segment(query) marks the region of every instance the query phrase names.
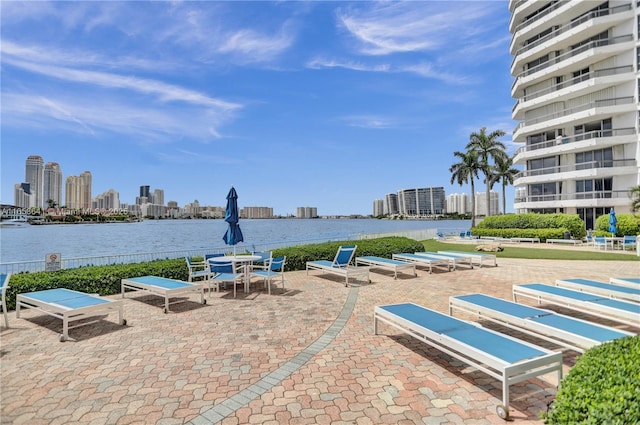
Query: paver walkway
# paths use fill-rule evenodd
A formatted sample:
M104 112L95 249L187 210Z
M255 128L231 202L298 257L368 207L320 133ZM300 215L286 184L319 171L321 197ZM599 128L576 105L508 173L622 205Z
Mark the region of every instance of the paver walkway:
M214 293L203 306L193 296L185 303L173 305L170 314L162 314L160 298L132 294L125 301L126 328L118 325L115 315L103 316L99 323L70 331L71 341L59 343L60 321L26 309L19 320L10 312L10 328L0 330L0 424L9 424L286 424L436 424L445 423L502 424L494 409L501 401L500 382L390 327L380 325L381 335L373 335L373 306L410 301L447 313L449 295L479 292L510 299L512 283L551 282L559 278L586 278L606 280L611 276L640 276L640 262L597 261L566 261L498 259L499 267L463 268L453 272L419 270L417 279L401 274L394 281L392 273L371 273L372 284L346 288L341 279L300 271L286 273L286 291L275 290L273 295L255 290L249 294ZM512 387L510 410L514 421L521 424L543 424L539 417L555 394L554 375L545 376L546 380L532 379ZM565 373L575 362L576 352L564 352ZM545 347L557 349L548 343L522 336ZM615 325L638 333L640 329Z

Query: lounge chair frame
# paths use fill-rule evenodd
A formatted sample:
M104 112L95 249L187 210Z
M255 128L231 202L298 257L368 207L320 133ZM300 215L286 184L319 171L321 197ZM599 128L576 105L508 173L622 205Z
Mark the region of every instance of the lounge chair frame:
M393 254L392 258L396 260L413 263L416 265L428 266L429 274L431 274L434 266L442 266L446 267L447 271L451 271L451 263L450 259L431 257L424 255L419 255L412 253L400 253L398 254Z
M469 268L473 269L473 260L471 256L459 255L454 255L445 253L435 252L415 252L416 255L429 256L427 257L438 258L449 259L451 267L455 272L459 263L465 264L469 266Z
M485 261L492 262L494 267L497 267L497 259L496 255L484 253L469 252L448 250L439 250L438 253L450 255L457 255L471 257L473 261L477 263L480 268L484 265Z
M159 296L164 298L164 306L163 311L165 314L169 312L169 305L184 302L184 300L171 302L169 301L171 297L193 293L200 293L200 304L206 304L204 297L204 283L187 282L155 276L142 276L133 278L121 279L121 288L122 298L124 298L126 290L140 291Z
M357 246L340 246L332 262L326 260L306 261L306 271L308 276L310 270L318 270L327 273L345 277L345 286L349 286L349 278L365 280L369 283L371 282L369 278L369 267L351 265Z
M611 282L609 283L616 285L629 287L634 288L640 288L640 278L621 278L611 277L609 281Z
M625 287L603 282L587 279L558 279L555 281L555 285L561 287L604 296L615 299L626 300L637 302L640 302L640 287L636 288Z
M415 278L417 275L415 263L411 263L403 261L374 256L363 256L361 257L356 257L356 266L362 265L369 266L372 268L380 268L393 271L395 280L397 278L398 271L409 270Z
M480 370L502 382L503 405L497 406L497 412L500 417L506 420L509 415L509 386L525 380L552 372L556 372L558 377L558 384L562 379L562 353L554 352L483 327L477 324L448 316L413 303L400 304L374 307L374 334L378 334L380 321L400 330L433 347L455 358ZM512 363L504 360L491 353L479 349L456 338L456 331L460 329L464 331L477 333L513 347L526 350L530 353L539 353L535 356ZM408 308L420 314L427 314L434 320L429 320L430 328L425 327L406 317L394 313L388 310L396 307L401 309ZM437 320L443 320L448 323L439 330Z
M6 300L6 292L9 287L9 283L11 276L10 272L7 274L0 274L0 304L3 310L3 313L5 325L6 328L9 328L8 314Z
M512 289L514 302L518 302L518 297L533 299L540 304L547 303L585 312L593 316L615 321L637 327L640 322L640 304L620 300L616 300L601 296L539 283L531 284L513 285Z
M118 312L120 325L126 325L123 309L123 301L104 298L100 296L62 288L17 294L16 299L16 317L20 319L21 308L31 308L62 320L63 324L62 333L58 339L62 342L69 339L68 330L98 322L99 320L88 321L74 326L69 326L71 322L82 320L101 312L109 313L114 311Z
M455 310L474 315L480 319L486 320L553 343L581 353L590 348L613 339L634 335L633 333L556 313L550 310L546 310L519 304L482 294L470 294L461 296L451 296L449 302L449 314L453 315ZM521 311L520 316L514 309ZM560 326L555 325L559 322Z

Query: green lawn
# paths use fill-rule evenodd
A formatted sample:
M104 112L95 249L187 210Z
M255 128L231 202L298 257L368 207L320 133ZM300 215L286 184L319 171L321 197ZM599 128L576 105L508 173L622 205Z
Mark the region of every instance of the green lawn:
M503 251L493 253L499 258L547 259L570 260L596 260L635 261L640 262L640 257L631 254L613 253L602 251L594 251L593 249L585 247L584 251L580 250L569 250L544 248L545 244L538 244L540 248L510 246L511 245L503 244ZM471 252L475 252L475 244L464 243L460 244L446 242L442 242L435 240L426 240L421 242L425 245L425 251L451 250Z

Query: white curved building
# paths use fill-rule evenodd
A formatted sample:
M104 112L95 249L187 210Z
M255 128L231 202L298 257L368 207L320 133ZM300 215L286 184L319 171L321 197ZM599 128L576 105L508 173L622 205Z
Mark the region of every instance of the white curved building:
M512 113L513 120L520 121L513 133L513 141L522 144L513 161L525 168L515 179L516 193L515 212L576 213L582 217L588 229L592 229L596 218L614 208L619 213L630 213L630 187L640 185L640 154L638 92L638 58L640 54L638 31L640 26L639 7L637 1L509 0L509 8L512 15L510 23L513 85L511 94L516 100Z

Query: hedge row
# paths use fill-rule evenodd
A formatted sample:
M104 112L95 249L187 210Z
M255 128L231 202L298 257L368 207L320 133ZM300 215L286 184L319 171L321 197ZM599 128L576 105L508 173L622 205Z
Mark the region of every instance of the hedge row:
M188 277L188 270L185 259L171 259L169 260L159 260L143 263L100 266L92 266L49 272L21 273L12 275L9 283L10 287L7 291L7 306L9 310L15 309L15 300L16 294L57 288L65 288L87 293L94 293L104 296L117 294L121 292L121 279L150 275L187 281ZM398 237L389 237L367 240L332 242L277 249L273 251L273 257L287 255L286 270L303 270L306 266L306 262L321 259L333 260L339 245L358 245L356 256L373 255L391 258L393 253L423 251L424 247L421 243L411 239Z
M638 378L640 374L640 335L618 339L589 349L577 360L575 365L563 380L557 395L549 412L543 415L545 423L554 425L577 424L640 424L640 388Z
M408 252L424 251L424 245L417 241L403 237L387 237L381 238L352 241L339 241L275 249L272 253L273 257L286 256L286 270L305 270L307 261L321 260L328 260L332 262L340 245L357 245L356 256L375 256L391 258L393 254Z
M548 239L561 239L564 237L565 229L516 229L512 228L500 229L482 229L474 228L472 232L473 236L480 237L486 236L487 237L512 238L539 238L541 242L545 242Z
M616 214L617 223L616 226L617 229L616 236L633 235L640 235L640 215L626 214ZM604 214L597 218L595 224L594 235L601 236L611 236L611 232L609 232L609 224L610 214Z
M496 216L489 216L482 220L477 226L472 229L472 235L477 236L516 237L539 237L542 243L547 239L553 239L562 238L566 232L569 232L574 239L581 239L586 236L585 226L583 220L576 214L548 214L528 213L526 214L511 214Z

